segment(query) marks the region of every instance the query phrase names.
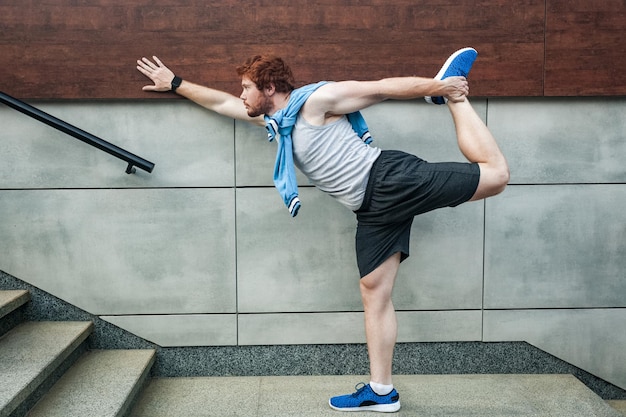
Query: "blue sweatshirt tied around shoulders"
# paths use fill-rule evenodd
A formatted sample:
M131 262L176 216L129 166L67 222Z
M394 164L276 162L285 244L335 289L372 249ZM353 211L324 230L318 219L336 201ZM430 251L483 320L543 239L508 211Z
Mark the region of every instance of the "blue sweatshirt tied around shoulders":
M296 216L301 206L300 200L298 196L298 189L293 158L293 146L291 134L301 108L312 93L329 82L323 81L318 83L307 85L292 91L287 106L270 116L264 115L268 135L268 141L273 141L277 134L281 137L278 145L273 177L274 183L292 217ZM372 139L367 125L360 112L357 111L346 115L357 135L367 144L371 143Z

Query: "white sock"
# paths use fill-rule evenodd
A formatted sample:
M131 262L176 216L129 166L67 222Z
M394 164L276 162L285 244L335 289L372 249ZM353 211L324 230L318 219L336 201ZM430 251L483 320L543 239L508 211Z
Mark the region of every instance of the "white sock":
M371 381L370 382L370 386L373 391L377 394L383 396L381 395L386 395L390 393L393 389L394 388L393 384L389 385L382 384Z

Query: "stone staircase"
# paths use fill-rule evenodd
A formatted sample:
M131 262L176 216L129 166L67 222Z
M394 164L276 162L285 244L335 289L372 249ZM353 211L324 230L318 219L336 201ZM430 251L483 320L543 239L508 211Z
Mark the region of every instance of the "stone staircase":
M31 417L71 417L124 416L128 415L141 389L148 378L155 356L154 350L105 350L87 351L86 341L94 328L91 321L79 322L74 321L62 322L28 322L20 319L19 308L31 299L27 290L0 291L0 417L18 417L27 415Z
M150 349L116 350L88 350L86 341L95 327L91 321L52 321L32 322L22 319L21 308L31 299L28 290L0 291L0 417L75 417L125 416L136 417L224 417L228 416L263 417L297 416L302 417L336 417L340 414L330 409L326 403L328 396L350 391L359 377L351 375L331 376L296 376L149 378L149 372L155 360L155 351ZM620 417L626 414L626 401L604 401L572 375L526 375L507 374L503 375L397 375L395 382L402 395L402 408L396 416L419 416L544 417ZM371 416L371 413L357 413L350 416Z

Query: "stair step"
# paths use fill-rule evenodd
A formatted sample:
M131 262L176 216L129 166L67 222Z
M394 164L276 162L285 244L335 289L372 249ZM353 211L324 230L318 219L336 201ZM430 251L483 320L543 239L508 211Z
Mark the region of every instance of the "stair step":
M619 413L572 375L394 375L394 384L400 393L401 409L397 415L440 417L458 416L503 417L622 417ZM131 413L131 417L176 417L180 416L211 417L243 416L252 417L298 416L305 417L338 417L337 413L328 406L328 397L353 392L354 383L370 380L365 376L308 376L268 377L257 377L161 378L152 379ZM349 413L363 417L370 413Z
M101 350L88 352L76 362L52 388L28 415L30 417L114 417L126 415L133 401L147 378L155 356L155 350Z
M92 322L26 322L18 326L0 338L0 417L8 416L17 409L20 404L30 397L36 390L82 343L89 335L93 328Z
M0 292L0 318L4 317L30 300L30 293L26 290L4 290Z

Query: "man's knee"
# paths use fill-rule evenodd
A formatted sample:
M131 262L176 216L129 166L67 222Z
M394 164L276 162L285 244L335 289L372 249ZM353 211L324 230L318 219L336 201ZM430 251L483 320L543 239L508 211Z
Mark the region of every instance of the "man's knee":
M510 172L507 164L503 163L502 165L495 170L493 183L494 195L496 195L504 191L510 180Z
M381 294L390 294L393 288L400 262L400 252L394 254L373 271L360 279L360 290L363 297L377 297Z
M497 195L504 191L510 180L510 174L508 165L504 162L495 166L493 165L481 165L481 173L478 187L474 195L471 200L478 200Z

